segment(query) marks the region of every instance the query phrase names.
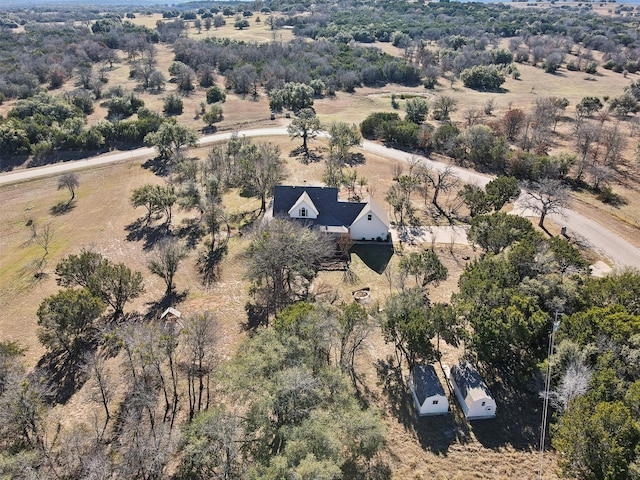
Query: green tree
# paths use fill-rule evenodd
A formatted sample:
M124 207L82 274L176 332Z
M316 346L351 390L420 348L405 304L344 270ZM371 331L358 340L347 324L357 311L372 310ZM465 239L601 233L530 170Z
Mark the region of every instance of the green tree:
M198 138L196 131L180 124L174 119L170 119L162 124L157 131L147 134L144 140L146 144L157 149L160 158L167 163L172 162L180 158L184 149L188 147L196 147Z
M467 183L458 193L458 195L463 201L469 210L471 217L475 217L489 212L491 208L487 196L482 188Z
M405 358L410 369L419 361L431 362L437 359L437 353L431 341L436 334L435 326L429 314L429 302L421 288L412 288L390 296L386 301L382 323L382 330L386 342L394 344L399 365Z
M284 85L283 94L284 106L296 112L300 110L312 107L314 100L314 90L311 86L301 83L288 82Z
M506 156L508 152L508 148L503 137L495 135L491 129L485 125L473 125L465 130L460 136L461 145L464 149L464 156L470 161L477 166L487 167L493 171L502 172L506 166Z
M513 378L531 373L538 362L545 357L546 335L550 323L548 315L539 308L534 298L520 295L515 291L511 291L506 302L494 308L482 303L475 306L471 309L467 317L473 330L470 336L469 347L477 356L480 361L511 374Z
M513 177L500 176L486 184L485 188L487 199L495 211L499 211L507 203L515 200L519 197L521 192L518 180Z
M588 480L621 480L629 478L629 466L636 456L636 450L640 437L637 424L633 419L628 409L620 402L604 402L593 405L585 397L578 397L571 404L552 431L552 445L559 452L558 463L566 476Z
M603 108L603 104L598 97L587 96L582 98L580 102L576 106L576 111L580 117L589 117Z
M406 115L407 119L412 122L417 124L421 124L427 116L428 112L428 104L426 100L420 97L417 97L408 99L405 105Z
M78 255L70 255L64 259L56 266L57 284L66 287L79 286L87 290L94 296L101 299L104 303L111 306L114 311L113 316L117 320L123 313L126 303L138 297L144 290L144 286L141 273L132 271L123 263L115 264L98 253L90 250L84 250Z
M246 440L244 435L243 426L239 417L230 414L219 408L211 408L197 415L185 428L182 435L183 450L176 478L180 479L207 480L213 479L230 480L240 478L243 468L241 444Z
M501 212L497 212L489 215L478 215L473 218L471 222L471 226L467 234L469 241L476 245L480 246L485 252L498 253L502 251L514 243L522 240L535 238L536 233L530 221L525 218Z
M165 99L163 109L164 114L168 116L173 115L181 115L183 112L183 101L179 96L174 93L170 93Z
M294 120L288 125L287 130L291 138L301 137L303 142L302 148L306 157L309 156L308 141L316 137L320 129L320 120L316 115L314 110L310 108L304 108L299 110Z
M344 375L335 367L328 365L329 357L320 358L316 356L312 342L282 331L263 329L240 346L238 353L224 373L226 389L238 405L242 405L244 436L238 438L251 438L244 451L248 459L246 478L276 479L280 478L341 479L346 468L359 478L366 470L366 465L384 444L385 432L379 416L371 409L363 410L355 399ZM264 392L260 395L252 395L256 391Z
M207 125L210 129L214 123L217 123L221 121L223 117L223 110L220 104L216 103L216 104L211 105L209 109L202 117L203 120Z
M47 350L56 354L65 353L72 359L76 359L96 342L95 336L97 332L97 320L103 312L105 307L104 303L85 289L65 289L47 298L41 304L37 312L38 320L38 338Z
M412 252L402 257L399 266L400 270L415 277L416 287L425 287L432 283L436 284L447 279L448 275L448 269L443 265L435 252L431 250L426 250L420 253Z
M22 127L22 122L17 121L0 122L0 149L6 156L21 155L27 155L30 153L31 145L26 131Z
M226 95L225 91L216 85L213 85L206 90L206 101L208 104L219 103L224 103L226 100Z
M557 269L563 274L570 270L582 272L585 272L589 264L580 251L566 239L559 237L552 237L548 239L549 250L554 254L554 260L557 265Z
M164 213L166 225L170 225L172 218L172 210L177 200L177 196L173 185L153 185L147 184L133 190L130 199L131 204L135 208L143 206L147 209L146 221L149 222L155 214L159 216Z
M640 112L640 105L638 101L634 96L628 93L623 94L610 100L610 109L617 115L621 117L626 117L630 114Z
M476 65L476 66L466 69L461 72L460 77L465 87L481 90L497 90L505 81L504 75L499 68L493 65L486 66L484 65Z
M634 315L640 315L640 273L635 270L629 269L613 273L602 278L596 278L590 277L585 280L585 284L581 290L581 299L587 305L591 305L601 307L606 307L612 305L621 305L630 313Z
M352 147L361 145L362 138L356 125L350 125L344 122L335 122L330 126L329 131L330 138L329 147L331 152L337 159L339 165L342 165L350 159L350 150Z

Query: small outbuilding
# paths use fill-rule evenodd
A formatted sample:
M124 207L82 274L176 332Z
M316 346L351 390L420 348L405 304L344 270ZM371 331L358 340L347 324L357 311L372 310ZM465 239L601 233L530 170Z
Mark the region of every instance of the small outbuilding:
M470 420L492 418L496 416L496 403L489 390L479 373L472 364L466 361L462 361L457 365L452 366L454 367L443 366L447 380L453 389L460 405L466 417Z
M417 365L413 369L409 378L409 385L419 416L440 415L447 414L449 406L447 397L433 365Z

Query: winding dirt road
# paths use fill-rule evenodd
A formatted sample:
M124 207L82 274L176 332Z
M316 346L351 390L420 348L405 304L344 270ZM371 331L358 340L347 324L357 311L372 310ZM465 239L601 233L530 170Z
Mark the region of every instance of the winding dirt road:
M631 267L640 269L640 249L636 247L612 232L606 227L570 209L565 209L562 215L553 214L547 217L556 224L566 226L568 234L578 239L582 244L609 259L618 268ZM86 159L0 174L0 186L18 183L45 176L55 175L70 171L90 168L102 165L154 156L155 149L145 147L125 152L111 153ZM411 155L406 152L386 147L376 143L364 141L362 147L366 151L399 161L406 161ZM450 167L453 173L464 182L482 186L486 185L493 177L456 167ZM272 127L247 130L237 132L240 136L255 137L267 137L288 135L286 127ZM234 132L227 132L204 136L199 139L199 146L207 146L220 141L228 140ZM441 171L448 167L445 164L421 157L430 168ZM524 216L535 216L535 214L517 206L515 212Z

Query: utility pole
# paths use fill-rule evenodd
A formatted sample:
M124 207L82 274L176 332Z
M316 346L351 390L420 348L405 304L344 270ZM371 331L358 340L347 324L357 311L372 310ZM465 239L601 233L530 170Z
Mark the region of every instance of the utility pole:
M547 369L545 383L541 429L540 447L539 450L540 451L539 480L542 480L543 468L543 462L546 434L546 428L548 417L549 398L551 378L551 357L553 353L555 340L555 334L559 328L560 322L558 318L560 312L556 311L552 330L549 335L549 342L547 362Z

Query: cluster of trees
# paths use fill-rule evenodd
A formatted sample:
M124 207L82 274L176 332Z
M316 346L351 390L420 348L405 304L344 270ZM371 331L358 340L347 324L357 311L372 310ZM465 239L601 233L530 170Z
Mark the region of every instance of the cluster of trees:
M272 327L262 327L240 345L234 358L221 364L218 320L207 312L184 317L180 323L140 321L134 314L123 315L125 305L144 291L141 275L90 250L66 257L56 268L57 281L64 289L44 300L38 311L39 337L49 352L64 363L64 375L74 377L73 392L84 383L94 424L57 424L49 413L51 388L44 380L52 375L37 371L28 376L19 359L23 351L16 343L0 342L0 472L6 475L55 475L61 471L73 478L104 475L132 478L168 478L169 463L175 462L174 478L280 478L293 475L329 478L369 478L380 465L375 456L385 443L385 431L381 418L371 407L365 408L357 401L352 384L357 376L355 358L376 323L366 310L357 304L335 306L296 302L299 298L292 289L278 295L316 266L311 258L325 240L310 230L283 220L274 220L253 238L249 253L253 267L249 274L258 283L262 278L280 299ZM256 271L280 254L279 261L288 264L282 276L269 267ZM281 279L279 286L269 281L271 277ZM150 269L159 268L152 257ZM56 361L51 368L62 368Z
M371 48L335 44L325 40L310 42L296 40L286 43L248 44L227 39L211 40L204 42L191 39L181 39L174 44L175 59L187 65L197 72L208 66L215 68L226 78L226 86L238 94L253 94L258 85L264 86L267 92L284 88L286 83L303 84L312 87L316 96L322 93L330 94L338 90L350 91L362 85L377 85L393 82L408 85L414 85L420 83L420 73L417 67L404 60L398 59Z
M614 479L633 478L638 472L637 448L640 443L638 392L639 381L636 358L639 346L638 339L640 318L635 297L638 291L640 276L635 271L625 271L601 279L589 278L578 292L577 299L581 307L564 314L557 335L557 347L551 359L552 373L552 391L550 401L559 413L558 422L552 426L552 444L561 453L558 462L565 475L586 478L610 478Z
M370 43L375 41L388 42L403 49L405 57L419 67L426 87L433 88L439 75L445 73L455 78L464 71L478 66L507 65L513 62L530 62L553 74L565 61L568 53L576 53L576 59L568 61L567 68L595 73L597 66L592 51L596 50L603 53L604 67L619 72L636 72L639 66L638 46L640 42L631 16L605 17L591 12L588 4L560 9L543 9L534 13L510 8L506 5L477 5L469 8L454 4L427 4L416 7L393 1L373 7L365 12L361 11L354 5L346 5L339 10L329 10L320 2L310 15L297 15L287 19L287 24L293 25L295 34L316 39L330 38L339 43L359 42ZM510 38L509 51L499 49L487 51L487 45L497 46L499 38ZM477 77L489 80L493 89L499 80L499 75L483 75ZM437 42L440 48L438 53L427 47L431 42ZM511 74L519 75L516 68Z
M144 103L133 94L121 92L117 89L105 102L109 109L108 118L113 121L102 121L90 127L86 128L86 113L77 104L76 97L54 97L47 94L39 94L29 99L19 100L9 112L6 119L0 120L0 148L5 156L24 156L33 155L37 160L55 151L80 150L95 150L120 144L140 143L146 135L159 129L165 120L158 114L143 107ZM119 121L135 114L138 118Z
M356 305L329 308L314 304L298 303L281 311L271 328L261 330L239 348L239 353L224 369L224 391L236 406L236 410L222 406L200 414L185 430L185 453L177 478L258 478L273 479L286 477L317 478L351 478L370 475L374 472L376 452L384 445L385 433L380 417L372 408L364 409L356 401L346 375L352 351L356 351L373 324L365 310ZM263 395L253 395L254 391L262 391Z

